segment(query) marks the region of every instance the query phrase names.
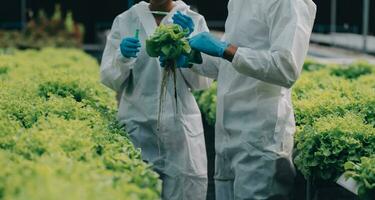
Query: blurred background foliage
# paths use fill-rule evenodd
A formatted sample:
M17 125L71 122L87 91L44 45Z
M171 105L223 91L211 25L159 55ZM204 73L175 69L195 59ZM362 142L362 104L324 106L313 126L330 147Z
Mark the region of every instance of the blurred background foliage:
M83 25L74 21L73 14L70 10L65 13L62 13L61 8L59 4L56 4L54 12L52 16L48 16L44 10L39 10L35 17L28 21L26 28L22 31L12 31L0 30L0 47L5 48L30 49L40 49L43 47L81 47L83 42L84 37L85 29Z

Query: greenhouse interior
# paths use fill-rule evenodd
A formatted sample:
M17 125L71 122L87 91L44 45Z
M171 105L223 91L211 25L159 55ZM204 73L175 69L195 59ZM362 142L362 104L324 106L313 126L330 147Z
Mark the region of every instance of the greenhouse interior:
M0 200L257 200L375 200L375 0L266 0L145 0L73 1L51 0L4 0L0 10Z

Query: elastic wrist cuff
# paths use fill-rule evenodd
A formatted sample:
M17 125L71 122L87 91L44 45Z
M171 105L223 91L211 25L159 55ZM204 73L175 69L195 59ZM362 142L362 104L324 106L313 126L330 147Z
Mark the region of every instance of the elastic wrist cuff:
M224 41L222 42L223 44L222 52L219 53L221 53L220 56L221 57L223 57L225 52L228 47L229 45L230 47L230 43Z

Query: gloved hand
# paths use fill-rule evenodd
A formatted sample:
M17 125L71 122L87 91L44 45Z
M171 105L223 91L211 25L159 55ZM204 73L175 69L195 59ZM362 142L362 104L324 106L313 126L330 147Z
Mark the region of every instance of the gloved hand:
M189 66L190 64L187 56L183 55L182 55L177 59L176 63L176 67L179 68L188 68L191 66ZM160 56L159 60L161 65L161 67L163 67L164 68L166 64L166 60L164 56Z
M188 16L183 14L179 11L177 11L177 13L172 17L173 21L173 23L179 25L184 29L188 29L189 31L189 35L194 31L194 27L195 27L194 23L191 17Z
M229 45L229 43L221 41L217 39L209 33L207 32L203 32L191 38L189 41L190 46L194 49L200 52L206 53L206 54L217 57L223 57L223 55L226 49Z
M127 37L123 39L120 45L121 54L125 57L127 58L131 58L131 57L135 58L137 57L137 53L141 50L138 49L141 47L140 41L137 38L133 37Z

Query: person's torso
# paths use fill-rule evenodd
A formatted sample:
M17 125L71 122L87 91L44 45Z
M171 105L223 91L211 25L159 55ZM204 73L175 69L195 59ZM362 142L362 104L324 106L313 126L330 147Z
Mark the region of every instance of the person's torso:
M219 67L217 103L217 117L216 130L232 139L232 143L241 143L241 141L254 140L252 142L267 143L265 132L294 132L294 117L291 102L291 91L283 87L267 83L248 76L243 75L236 71L230 62L224 61ZM258 50L268 50L270 47L269 34L269 28L266 21L266 11L270 1L275 0L230 0L228 7L229 15L226 24L226 31L223 39L239 47L243 47Z
M156 22L151 13L140 16L138 9L144 9L140 12L149 12L147 4L143 2L140 8L136 6L127 12L120 22L121 38L134 36L137 29L139 29L139 39L142 45L139 53L128 79L124 84L120 103L118 116L120 123L124 124L131 123L151 123L155 125L158 117L160 95L163 73L164 69L160 67L159 58L153 58L148 55L146 51L146 45L145 41L150 37L157 26ZM174 90L174 81L172 77L169 78L166 95L163 101L163 106L162 115L165 120L172 119L177 119L179 122L186 121L191 118L196 118L201 119L199 109L193 95L187 85L181 72L176 70L177 107L176 113L176 104ZM173 23L171 18L176 11L182 9L176 8L162 20L162 24ZM199 133L203 131L200 123L197 128ZM194 14L193 19L197 23L197 16ZM192 11L186 12L188 15Z

